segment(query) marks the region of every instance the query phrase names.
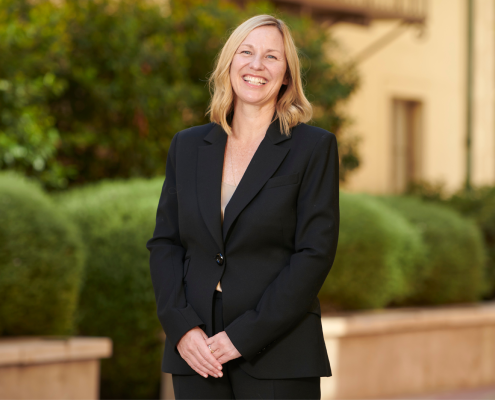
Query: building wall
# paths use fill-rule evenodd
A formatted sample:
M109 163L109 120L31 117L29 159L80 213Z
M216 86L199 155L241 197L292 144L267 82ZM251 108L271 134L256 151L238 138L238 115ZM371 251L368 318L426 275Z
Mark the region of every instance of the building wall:
M474 74L475 78L474 95L473 151L473 182L477 184L495 184L495 134L494 130L495 120L494 104L495 100L495 62L493 53L495 48L495 2L491 0L475 0L475 11L476 19L474 35L475 41L475 57Z
M467 0L430 0L428 4L427 24L423 36L418 37L418 29L414 27L403 28L404 32L374 54L360 62L359 67L362 78L362 86L346 106L356 123L351 129L363 138L360 148L362 159L362 167L352 175L344 187L351 191L363 191L371 193L393 193L393 155L392 102L393 98L422 102L422 124L419 130L421 146L418 153L419 171L422 178L431 182L444 182L447 191L456 190L464 184L466 166L466 104ZM473 183L495 183L494 96L494 2L490 0L475 0L476 52L475 88L473 158ZM329 28L348 56L352 58L396 27L399 21L375 21L368 27L340 23Z

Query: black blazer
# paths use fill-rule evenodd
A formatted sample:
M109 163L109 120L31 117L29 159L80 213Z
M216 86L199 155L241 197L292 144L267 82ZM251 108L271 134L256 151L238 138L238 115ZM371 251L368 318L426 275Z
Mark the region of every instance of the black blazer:
M335 134L303 123L293 128L290 137L282 135L278 120L272 122L225 210L223 229L221 222L221 184L227 135L220 125L212 123L187 129L173 136L166 164L166 177L159 202L154 233L146 245L150 252L150 268L157 306L157 314L166 335L162 370L169 373L192 375L197 374L179 354L176 345L184 333L199 325L208 336L212 336L212 306L215 287L221 278L225 332L242 356L239 362L242 369L254 378L275 379L332 375L322 331L320 304L317 295L334 263L339 233L339 159Z

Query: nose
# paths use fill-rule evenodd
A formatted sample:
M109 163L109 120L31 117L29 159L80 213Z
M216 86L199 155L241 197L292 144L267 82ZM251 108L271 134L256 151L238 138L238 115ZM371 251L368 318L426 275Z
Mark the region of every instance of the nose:
M265 67L264 66L262 62L262 56L258 53L254 58L251 63L250 66L253 70L261 70Z

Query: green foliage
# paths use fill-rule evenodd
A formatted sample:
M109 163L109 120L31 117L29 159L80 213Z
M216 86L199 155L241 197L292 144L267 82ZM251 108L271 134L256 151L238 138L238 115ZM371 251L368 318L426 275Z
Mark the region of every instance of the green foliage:
M2 172L0 178L0 335L71 335L74 330L74 317L82 276L84 261L84 254L77 228L41 189L38 185L16 174Z
M487 295L492 298L495 297L495 186L481 186L469 191L461 190L450 197L445 203L458 211L467 217L472 218L477 224L482 231L484 240L487 250L488 259L487 260L487 280L489 287L489 291Z
M337 255L332 269L319 294L321 300L341 309L367 309L384 307L393 301L405 298L417 290L423 271L417 271L416 266L424 262L425 248L420 232L397 212L391 209L369 195L348 193L340 191L341 222Z
M422 200L435 201L442 201L449 197L446 192L446 184L445 180L440 180L433 182L421 179L417 179L412 181L408 183L403 195L420 197Z
M380 200L403 215L409 221L421 230L427 249L427 259L416 266L416 270L425 276L420 288L400 304L407 305L436 305L441 304L479 301L487 289L485 279L485 250L480 230L472 220L464 218L456 212L443 205L425 202L417 198L404 196L382 196Z
M51 2L32 2L25 0L0 0L0 51L9 62L0 64L0 107L4 111L0 126L0 155L3 159L0 168L16 169L37 177L48 187L59 188L68 184L95 181L105 178L122 178L160 175L173 133L188 127L208 122L205 113L210 97L206 82L216 56L231 30L244 20L256 14L271 13L284 18L292 29L297 44L301 51L307 95L315 107L314 123L339 135L342 162L341 177L359 164L354 143L346 143L340 134L350 121L337 107L358 87L358 78L353 65L342 65L327 57L328 50L337 46L325 27L306 17L301 18L280 13L267 2L254 2L241 7L234 2L221 0L204 1L194 0L155 2L147 0L98 0Z
M474 220L482 231L488 257L486 270L487 274L487 282L490 290L485 294L485 298L495 298L495 186L480 186L474 187L469 190L463 188L451 195L447 195L444 182L438 183L434 185L427 182L419 182L409 187L409 193L418 197L424 200L435 202L448 206L465 216Z
M59 72L67 57L65 44L64 25L61 11L49 3L41 3L35 7L27 7L23 1L0 0L0 51L3 61L0 65L0 169L15 170L34 177L51 187L63 187L67 185L67 179L74 171L69 167L65 167L56 158L60 135L50 103L52 99L62 95L66 88L66 82Z
M154 294L149 272L149 254L145 246L146 241L151 237L154 227L157 204L164 178L148 180L138 179L128 181L102 182L56 196L58 202L79 226L87 249L86 278L81 294L78 312L78 335L105 336L112 338L114 351L112 358L102 360L101 391L102 398L134 399L139 398L157 398L159 392L161 359L163 348L162 329L157 318Z

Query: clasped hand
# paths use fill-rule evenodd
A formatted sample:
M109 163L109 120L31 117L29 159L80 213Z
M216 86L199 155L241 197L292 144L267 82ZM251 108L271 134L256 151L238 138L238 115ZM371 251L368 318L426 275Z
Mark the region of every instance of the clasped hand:
M222 365L230 360L240 357L241 355L232 343L224 330L209 338L203 330L197 326L186 333L177 344L177 348L182 358L199 374L206 378L210 375L215 377L219 377L223 376L222 369ZM215 352L211 352L210 347Z

